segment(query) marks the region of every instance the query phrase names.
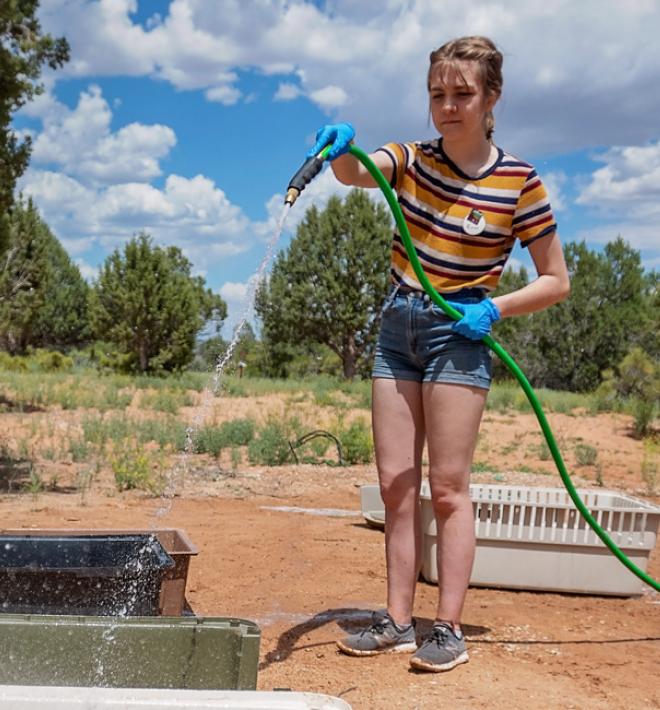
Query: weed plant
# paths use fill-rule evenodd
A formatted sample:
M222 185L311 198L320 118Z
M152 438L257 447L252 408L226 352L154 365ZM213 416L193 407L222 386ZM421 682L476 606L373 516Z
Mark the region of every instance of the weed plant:
M190 406L195 403L192 397L186 390L173 390L169 388L160 388L153 392L147 392L143 393L140 399L140 406L145 409L151 409L175 415L182 406Z
M653 425L658 406L656 401L634 397L629 400L628 409L633 417L633 433L636 438L641 439L650 435Z
M339 438L341 442L343 459L346 464L364 464L369 463L373 460L374 450L371 428L361 419L357 419L345 430L339 433Z
M581 466L591 466L596 464L598 453L597 449L591 445L579 443L576 446L574 451L577 464Z
M71 439L69 442L69 452L74 463L78 463L86 461L91 457L92 450L88 442L83 439Z
M642 479L646 486L646 493L651 496L657 495L658 460L660 451L660 446L655 442L648 440L644 442L644 453L641 468Z
M547 461L551 459L552 455L551 451L546 441L542 441L538 447L538 455L539 459L543 461Z
M254 438L256 426L254 421L250 418L243 418L228 421L223 423L220 427L220 432L222 437L225 442L224 446L236 447L247 446Z
M120 492L133 489L146 491L154 495L162 495L165 489L166 479L162 472L162 461L154 461L146 450L142 449L138 446L122 449L111 461L111 467L114 474L116 486Z
M588 411L593 411L593 396L588 394L557 391L540 388L534 391L543 411L569 414L578 409L584 409ZM526 412L532 411L532 407L524 392L517 383L509 382L499 382L493 384L489 393L486 409L501 412L513 411Z
M193 451L196 453L207 453L217 457L219 456L226 444L224 436L220 427L209 425L200 428L194 437L193 444Z
M248 418L227 421L219 426L204 426L198 430L194 443L194 451L198 453L208 453L218 457L223 449L245 446L249 445L254 439L256 426L253 420Z
M24 490L32 495L35 500L40 493L44 491L45 486L42 478L31 461L29 469L29 480L24 485Z
M251 463L272 466L283 465L292 455L288 429L279 421L273 419L268 421L255 438L248 444L248 458Z
M486 462L480 461L473 461L471 468L471 471L476 473L479 472L497 472L500 470L495 466Z
M139 444L145 444L151 442L155 442L161 450L170 449L176 451L182 451L185 449L186 433L186 425L171 415L165 419L151 419L134 422L134 434Z

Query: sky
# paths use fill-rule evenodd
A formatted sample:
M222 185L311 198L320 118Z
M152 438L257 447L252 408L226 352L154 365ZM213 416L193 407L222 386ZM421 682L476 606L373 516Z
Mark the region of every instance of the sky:
M13 128L33 138L32 160L17 189L33 197L48 225L90 281L106 257L138 232L147 231L158 245L178 245L210 287L229 304L225 337L243 314L254 276L272 239L289 179L302 163L320 125L348 120L357 128L356 143L368 152L387 142L437 137L428 119L426 80L429 53L452 37L475 34L489 35L504 54L504 92L496 108L495 143L535 165L549 191L563 241L583 240L594 250L621 235L640 253L646 269L660 266L660 50L660 0L510 0L506 3L470 0L42 0L38 16L45 32L68 38L72 58L61 70L43 72L44 93L16 114ZM347 193L327 168L303 193L289 214L276 248L285 248L311 203L322 209L330 195ZM510 264L531 266L526 250L515 247Z

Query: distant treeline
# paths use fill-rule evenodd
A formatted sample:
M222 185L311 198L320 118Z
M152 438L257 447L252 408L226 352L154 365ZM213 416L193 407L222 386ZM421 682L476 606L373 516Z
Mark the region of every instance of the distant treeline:
M176 247L157 247L145 232L137 235L105 260L95 281L90 286L40 216L31 200L18 199L9 215L9 242L0 259L0 348L14 356L39 348L62 352L83 351L96 366L127 372L161 373L191 369L211 369L228 345L218 335L200 342L199 335L212 321L218 330L226 316L226 304L206 287L202 278L191 276L191 264ZM289 246L278 254L270 275L257 292L258 337L250 326L241 335L230 368L240 363L240 374L277 377L329 374L348 378L368 376L386 287L392 226L389 212L360 190L353 190L343 201L333 196L323 211L310 207ZM659 317L658 273L643 270L639 253L619 237L597 253L582 243L566 242L564 249L571 277L571 294L568 301L536 314L508 319L496 324L494 335L511 352L535 386L574 391L592 391L613 374L632 350L651 365L657 382ZM506 270L499 289L502 293L521 287L530 280L526 270ZM498 361L494 368L498 380L509 377Z

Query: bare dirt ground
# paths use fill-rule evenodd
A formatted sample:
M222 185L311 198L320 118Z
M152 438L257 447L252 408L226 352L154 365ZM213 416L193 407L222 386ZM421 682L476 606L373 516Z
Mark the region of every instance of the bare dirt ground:
M648 588L636 599L471 588L463 618L472 660L447 674L423 674L411 671L404 655L357 659L338 654L334 639L367 621L370 609L385 606L385 574L382 532L365 525L359 511L359 485L377 481L374 465L341 468L303 465L272 468L241 466L232 474L210 461L207 466L197 458L190 467L178 495L170 502L134 493L118 493L98 480L84 498L65 485L68 466L62 463L56 491L36 495L7 493L0 497L2 527L122 528L175 527L184 529L199 549L188 576L187 599L197 615L242 617L258 622L262 633L258 689L289 688L341 697L357 710L435 708L651 709L660 707L660 595ZM640 472L644 446L630 436L630 419L616 415L583 416L551 415L550 420L577 484L619 490L659 503L660 498L651 496ZM561 486L552 463L540 455L538 427L532 415L488 413L485 417L476 458L481 472L474 474L474 481ZM419 631L428 630L434 615L437 587L420 581L415 608ZM577 441L597 448L597 465L577 467L572 452ZM660 554L657 546L649 562L649 574L660 579ZM287 507L344 511L345 515L280 510ZM11 430L10 414L0 416L5 432Z

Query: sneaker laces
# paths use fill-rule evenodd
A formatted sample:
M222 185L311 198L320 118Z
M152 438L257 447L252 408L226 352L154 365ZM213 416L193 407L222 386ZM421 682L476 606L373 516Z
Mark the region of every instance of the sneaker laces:
M439 646L444 646L451 633L455 638L458 638L452 628L445 623L433 626L429 640L436 643Z
M393 623L387 614L383 615L377 612L372 612L372 621L370 626L362 631L360 635L363 636L369 633L375 633L381 635L384 633L388 622Z
M361 636L372 632L380 635L384 634L387 626L391 625L394 630L398 633L404 633L412 626L414 626L414 620L410 625L401 626L396 623L388 613L383 614L379 612L372 612L372 621L370 626L361 632Z

